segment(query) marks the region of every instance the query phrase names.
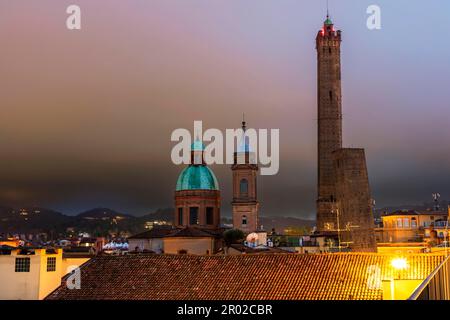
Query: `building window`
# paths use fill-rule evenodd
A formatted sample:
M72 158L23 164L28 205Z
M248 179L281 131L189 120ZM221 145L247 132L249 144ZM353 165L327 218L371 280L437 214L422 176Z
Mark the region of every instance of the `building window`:
M207 207L206 210L206 224L209 225L213 225L214 223L214 208L212 207Z
M397 228L402 228L402 220L403 219L399 218L397 220Z
M243 216L242 217L242 226L246 226L247 224L247 216L245 215Z
M15 272L30 272L30 258L16 258L15 263Z
M189 219L190 225L195 225L199 224L198 218L198 214L199 208L197 207L190 207L189 210L190 210Z
M417 228L417 223L416 218L413 217L411 220L411 227L413 228Z
M47 272L52 272L56 271L56 257L48 257L47 260Z
M403 221L403 227L405 228L409 228L410 222L409 224L409 220L408 218L404 218Z
M178 208L178 225L183 225L183 208Z
M247 194L248 192L248 180L246 179L242 179L240 182L240 193L243 194Z

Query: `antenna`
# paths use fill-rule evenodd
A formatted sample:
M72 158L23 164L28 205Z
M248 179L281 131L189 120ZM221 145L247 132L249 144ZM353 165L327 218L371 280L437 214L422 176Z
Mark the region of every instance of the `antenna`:
M439 199L441 197L440 193L432 193L432 197L434 201L434 209L435 211L439 211L440 210Z
M327 11L327 18L329 18L329 0L326 1Z
M245 117L245 113L243 113L242 122L242 128L245 133L246 130L246 126Z

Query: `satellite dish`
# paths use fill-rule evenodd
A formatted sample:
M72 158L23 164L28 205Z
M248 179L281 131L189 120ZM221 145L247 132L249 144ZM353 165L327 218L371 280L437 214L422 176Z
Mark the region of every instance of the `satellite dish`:
M246 241L249 243L256 243L258 240L258 234L256 233L251 233L247 236Z

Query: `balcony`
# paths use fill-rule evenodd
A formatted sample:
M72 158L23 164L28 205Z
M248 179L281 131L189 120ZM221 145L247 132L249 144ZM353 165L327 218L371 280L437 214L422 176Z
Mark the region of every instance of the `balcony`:
M429 275L415 291L408 300L450 300L450 256L447 256L445 260Z

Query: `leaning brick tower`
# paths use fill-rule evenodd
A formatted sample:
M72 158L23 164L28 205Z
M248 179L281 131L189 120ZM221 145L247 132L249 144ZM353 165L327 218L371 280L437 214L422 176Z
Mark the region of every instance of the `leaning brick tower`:
M337 228L336 219L336 215L333 211L333 205L336 200L335 188L334 185L333 152L342 148L342 115L341 92L341 66L340 57L341 31L336 31L328 15L323 27L319 32L316 38L316 43L318 67L318 176L317 220L317 227L318 231L332 231Z

